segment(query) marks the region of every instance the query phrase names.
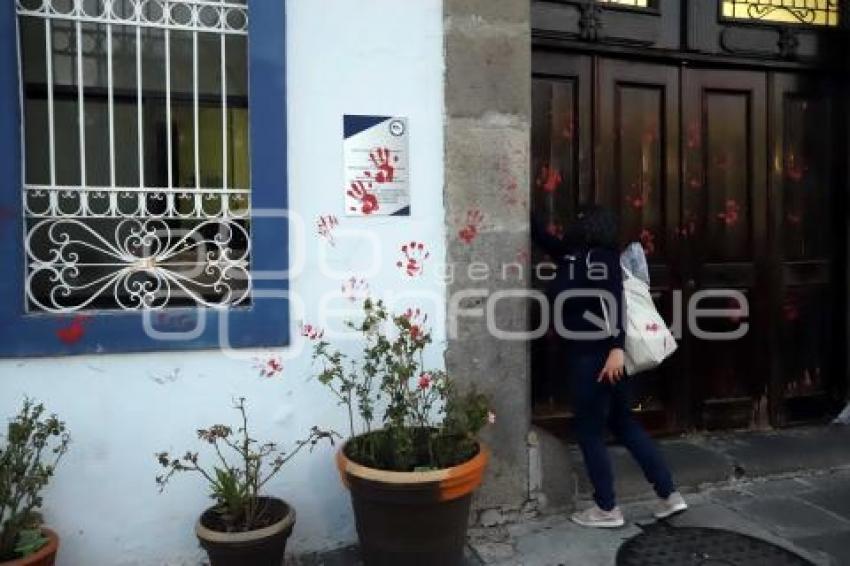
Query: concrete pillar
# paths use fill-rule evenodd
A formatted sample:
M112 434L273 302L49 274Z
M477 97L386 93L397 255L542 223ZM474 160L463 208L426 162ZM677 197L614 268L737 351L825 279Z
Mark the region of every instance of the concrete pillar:
M516 506L528 500L529 480L528 434L530 425L530 379L528 342L501 340L488 331L488 322L507 332L525 330L528 322L528 300L504 298L494 303L493 316L458 316L455 309L487 309L496 292L528 287L528 230L531 55L530 40L530 2L513 0L444 0L446 59L445 111L447 260L453 275L448 285L449 333L456 326L458 333L449 337L445 361L450 374L462 384L473 384L490 396L497 421L486 433L485 440L494 452L489 476L477 499L477 507ZM474 229L464 229L469 222Z

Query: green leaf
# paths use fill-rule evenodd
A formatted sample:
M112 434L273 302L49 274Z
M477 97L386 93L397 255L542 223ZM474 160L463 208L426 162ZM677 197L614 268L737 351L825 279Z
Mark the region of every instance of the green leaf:
M28 529L20 531L14 550L16 553L23 557L27 556L36 552L48 543L48 539L44 537L40 529Z

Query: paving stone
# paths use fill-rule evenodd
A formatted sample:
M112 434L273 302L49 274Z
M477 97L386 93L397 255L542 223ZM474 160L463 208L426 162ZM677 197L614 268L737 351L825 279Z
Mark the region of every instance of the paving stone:
M822 508L826 509L846 519L850 524L850 484L846 484L829 489L822 489L809 493L800 495L799 497ZM847 545L850 546L850 540Z
M821 509L804 501L791 498L777 498L756 499L742 506L740 511L753 520L767 529L789 538L800 538L844 530L848 529L848 523Z
M544 530L533 532L517 540L515 546L517 550L514 565L530 566L535 565L553 565L610 566L614 564L618 548L625 541L641 532L635 525L629 525L625 528L608 530L582 528L565 519L558 524Z
M362 566L362 561L359 555L358 547L355 545L327 552L301 556L297 557L287 557L286 566ZM466 548L464 566L483 566L482 562L470 547Z
M808 470L824 470L850 465L850 427L815 428L765 433L737 434L731 437L720 437L712 440L716 447L735 460L748 477L754 477L790 473Z
M790 478L779 480L762 482L758 482L742 485L741 490L758 497L791 496L813 491L815 486L799 478Z
M778 543L783 541L768 530L751 519L744 516L734 510L715 503L709 503L703 505L693 506L686 512L673 517L667 521L672 525L678 527L695 527L720 528L737 532L765 540L772 543Z
M704 484L716 483L728 480L731 472L731 466L726 458L715 450L687 441L667 441L659 445L672 471L676 484L685 491L695 489ZM623 447L613 447L610 451L616 479L616 490L620 500L632 500L638 498L649 497L653 495L651 487L646 481L641 470ZM592 493L592 488L583 466L577 466L577 473L579 480L579 495L586 497ZM581 458L576 449L573 460L581 463Z
M495 542L486 542L472 545L473 550L484 564L492 564L509 560L515 556L515 550L512 544Z
M710 499L718 503L726 505L737 506L744 504L755 497L754 494L744 490L744 487L737 487L733 488L712 490L709 494Z
M850 530L836 533L807 537L795 540L796 544L809 550L823 553L831 557L833 566L845 566L850 565Z

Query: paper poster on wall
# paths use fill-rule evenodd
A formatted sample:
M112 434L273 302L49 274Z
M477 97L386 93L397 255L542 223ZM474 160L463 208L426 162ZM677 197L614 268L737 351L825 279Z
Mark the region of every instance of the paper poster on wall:
M408 123L406 118L398 117L358 115L344 115L345 204L346 214L350 216L410 216L409 150L408 145Z

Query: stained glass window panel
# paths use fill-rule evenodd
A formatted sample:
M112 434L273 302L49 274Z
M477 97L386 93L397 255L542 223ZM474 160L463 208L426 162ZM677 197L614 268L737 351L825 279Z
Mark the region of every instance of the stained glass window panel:
M840 0L722 0L722 13L725 18L793 24L802 24L822 26L837 26L839 22Z

